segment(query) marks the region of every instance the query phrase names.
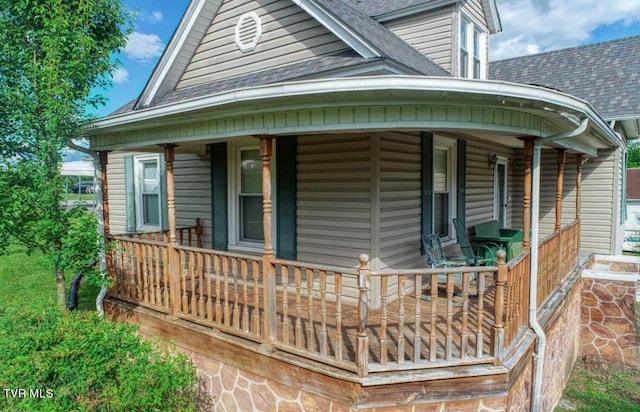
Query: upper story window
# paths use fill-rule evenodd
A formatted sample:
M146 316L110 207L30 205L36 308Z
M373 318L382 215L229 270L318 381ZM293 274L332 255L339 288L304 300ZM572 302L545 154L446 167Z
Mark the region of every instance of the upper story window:
M460 46L459 59L459 76L464 78L485 79L484 70L486 58L485 44L486 34L476 25L468 19L463 17L460 24L460 31L459 42Z

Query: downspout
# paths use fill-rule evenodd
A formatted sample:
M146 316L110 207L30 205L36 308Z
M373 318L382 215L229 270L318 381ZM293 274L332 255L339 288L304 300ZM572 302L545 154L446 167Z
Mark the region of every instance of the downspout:
M540 170L540 164L541 150L542 146L548 143L578 136L587 130L588 123L588 119L584 118L575 130L556 135L545 137L537 140L534 144L532 171L532 197L536 201L532 201L531 210L531 232L530 269L529 306L529 324L537 338L536 348L534 354L535 365L532 385L531 408L531 412L536 412L540 411L540 399L542 388L542 383L546 338L545 333L538 321L537 306L538 255L539 227Z
M91 155L94 161L94 179L96 183L94 193L94 207L98 224L97 230L98 238L98 257L100 278L102 279L100 291L96 299L96 310L100 316L104 316L104 309L103 302L108 290L106 284L107 275L106 262L104 219L102 200L102 189L103 185L100 170L101 166L99 156L97 152L88 149L69 141L68 146L73 149L86 154Z

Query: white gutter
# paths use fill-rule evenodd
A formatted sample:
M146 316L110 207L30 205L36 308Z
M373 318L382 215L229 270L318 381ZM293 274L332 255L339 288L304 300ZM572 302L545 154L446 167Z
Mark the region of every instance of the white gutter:
M531 203L531 232L530 269L529 310L529 324L537 338L536 348L534 352L535 367L533 376L531 402L531 411L536 412L540 411L540 401L542 386L543 371L546 341L546 336L544 331L538 321L537 310L538 255L539 229L540 172L541 149L544 144L578 136L586 131L589 122L587 118L584 118L576 129L572 131L539 139L534 143L532 179L532 199L535 199Z
M94 130L106 129L167 116L184 114L189 112L245 102L300 96L314 96L322 94L401 90L445 93L447 97L456 94L488 96L505 99L501 102L507 106L506 99L515 99L530 100L531 108L546 111L557 111L558 107L565 111L574 111L583 114L605 134L611 143L624 146L620 138L587 102L570 95L541 87L499 81L463 79L458 78L390 75L392 76L369 76L344 78L315 79L302 81L281 83L233 90L165 105L136 110L98 120L92 125ZM86 130L87 135L94 134L91 127Z

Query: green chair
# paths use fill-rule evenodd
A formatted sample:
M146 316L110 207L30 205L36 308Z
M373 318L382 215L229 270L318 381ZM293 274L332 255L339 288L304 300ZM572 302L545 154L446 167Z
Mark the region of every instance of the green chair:
M496 251L500 248L499 244L491 242L479 242L475 245L472 245L467 235L467 233L462 220L454 217L453 222L457 237L457 241L461 248L463 254L468 260L470 266L478 266L495 265L496 261Z
M485 222L474 225L475 233L475 240L479 243L491 243L499 245L499 247L506 251L507 256L506 257L507 261L519 253L523 242L523 230L517 229L500 228L498 222L495 220Z
M466 256L447 256L442 246L439 233L424 235L422 239L423 247L429 266L433 268L445 268L469 266L475 266L475 258L470 259ZM462 282L462 273L454 273L454 283L459 286ZM438 274L438 283L446 283L447 279L447 274ZM470 273L470 281L474 281L477 277L475 273ZM453 294L458 297L463 294L458 291ZM470 297L474 298L478 296L471 293ZM438 290L445 291L447 290L441 287Z

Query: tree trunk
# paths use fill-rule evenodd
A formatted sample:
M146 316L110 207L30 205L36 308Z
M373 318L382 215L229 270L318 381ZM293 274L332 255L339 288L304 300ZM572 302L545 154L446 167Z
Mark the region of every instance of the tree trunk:
M56 283L56 293L58 304L61 308L65 308L66 306L65 274L63 270L62 271L56 263L55 267Z

